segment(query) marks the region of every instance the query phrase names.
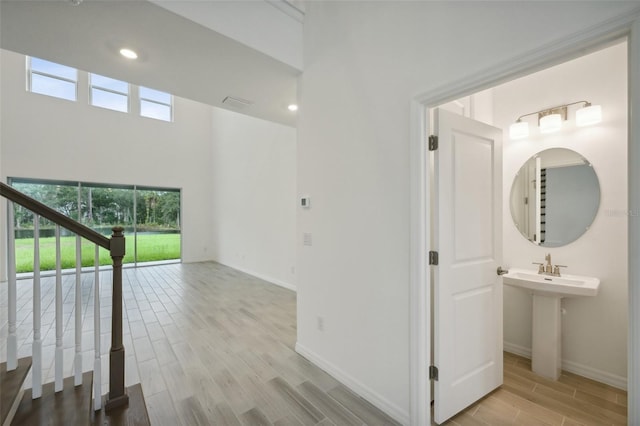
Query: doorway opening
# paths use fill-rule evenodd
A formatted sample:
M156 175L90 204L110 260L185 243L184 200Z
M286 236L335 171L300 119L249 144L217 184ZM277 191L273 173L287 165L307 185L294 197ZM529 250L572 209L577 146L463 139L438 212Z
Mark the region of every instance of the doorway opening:
M431 227L435 201L427 195L432 184L434 164L428 157L427 136L434 131L427 117L429 109L513 82L521 76L530 76L542 70L615 47L627 40L629 53L623 46L629 64L629 80L623 76L616 79L624 85L623 92L629 97L620 111L615 111L618 117L628 118L628 124L616 123L627 136L622 145L627 148L629 168L624 174L629 189L620 188L610 196L603 193L603 202L611 203L621 191L628 195L628 204L619 209L611 204L601 204L596 221L619 221L628 226L629 242L640 233L637 224L633 223L629 214L639 202L634 177L636 173L634 166L640 167L640 158L634 144L639 126L635 117L629 115L627 109L640 101L640 96L631 82L640 74L640 68L632 62L637 59L640 37L632 18L624 27L592 29L571 45L548 46L546 53L538 53L534 58L518 61L513 65L507 64L444 88L440 88L416 98L413 107L414 128L412 150L412 175L418 183L412 188L414 221L412 225L416 235L412 241L412 297L415 301L412 305L412 378L412 421L418 424L428 424L431 420L430 408L419 402L431 399L429 381L420 378L429 376L428 368L432 352L430 327L431 301L429 279L437 275L437 267L428 268L427 252L433 250L430 237L438 230ZM629 346L628 362L620 361L621 373L604 379L608 382L621 388L628 379L629 396L628 411L629 421L634 421L638 415L634 398L640 378L637 371L638 331L634 323L640 299L633 285L638 276L635 266L628 261L639 255L632 243L622 259L629 264L627 277L622 286L628 291L628 320L625 313L617 312L613 315L622 315L629 328L629 335L623 325L621 332ZM527 257L546 250L523 239L518 243L512 234L511 239ZM559 254L579 265L579 249L571 254L571 244L580 244L580 238L566 247L552 248ZM505 163L505 196L510 193L516 161L510 166ZM505 136L505 146L513 150L509 155L520 156L524 162L526 151L521 145L509 145L509 138ZM505 226L512 226L509 205L503 207ZM591 311L572 302L570 306L575 315ZM510 123L528 111L511 111ZM566 363L570 369L580 370L580 361ZM580 371L584 377L599 372L589 368ZM467 108L477 108L476 100L469 99ZM599 166L603 170L622 159L616 158L612 163ZM537 151L544 146L555 146L551 141L542 142ZM508 324L505 315L505 341L512 330L507 333ZM574 137L581 133L575 129L571 132ZM581 330L576 333L589 334L589 330ZM517 238L523 238L514 227ZM615 80L610 74L605 81ZM458 103L457 107L462 110L465 106ZM556 134L553 140L557 143L559 139ZM602 155L592 151L589 155ZM511 180L507 183L507 171ZM624 358L627 351L621 351ZM540 261L535 257L530 261ZM577 338L570 335L569 340ZM603 223L596 223L593 228Z
M504 372L503 385L489 398L461 415L487 415L486 405L502 408L501 416L536 416L536 410L547 410L557 418L598 423L611 419L626 424L628 263L627 182L628 115L627 100L627 38L592 53L439 106L441 110L501 129L504 136L502 147L502 201L495 217L502 215L502 266L537 271L534 262L543 263L547 254L557 264L564 265L562 273L596 277L603 283L596 297L564 297L556 304L558 321L551 331L561 328L555 335L539 323L545 319L529 291L504 285L503 318ZM605 111L604 120L582 128L575 117L585 103L570 105L557 132L545 133L535 114L529 122L530 134L524 138L510 137L510 127L521 115L583 100L591 100ZM435 365L441 366L449 357L437 358L442 343L434 342ZM519 398L537 402L520 410L512 406ZM479 372L483 361L489 367L491 358L487 355L470 366ZM458 283L435 281L434 288L447 290ZM483 181L475 170L474 192L481 191ZM441 307L443 297L434 297L434 316ZM491 353L492 348L478 347L470 353ZM485 320L481 317L471 318L466 314L473 327ZM446 334L455 336L459 331L448 324ZM466 224L481 213L481 199L475 212ZM459 292L456 297L468 303L470 298ZM582 412L585 404L593 406L589 415ZM448 399L463 398L462 392L455 392ZM467 336L457 346L466 345L472 339ZM446 389L447 383L436 383L436 389ZM445 418L438 411L434 412L436 421ZM466 374L457 366L459 376L471 374L471 367ZM481 162L479 154L474 154L474 164ZM494 389L487 385L484 390L483 394ZM485 338L481 345L493 345ZM556 403L550 404L544 398L552 398ZM463 382L461 377L455 382L459 387Z

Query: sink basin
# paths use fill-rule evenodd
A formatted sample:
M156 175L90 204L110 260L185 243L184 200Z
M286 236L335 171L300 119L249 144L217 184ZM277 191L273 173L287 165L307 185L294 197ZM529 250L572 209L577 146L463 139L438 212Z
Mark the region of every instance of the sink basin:
M600 282L598 278L564 274L560 277L539 274L535 271L511 268L508 273L502 275L504 284L524 289L530 292L533 298L532 309L532 372L556 381L560 376L562 362L561 353L561 299L566 297L593 296L597 295Z
M502 276L504 284L529 290L534 294L546 296L564 297L587 296L597 296L600 281L598 278L565 274L560 277L539 274L535 271L513 268L506 274Z

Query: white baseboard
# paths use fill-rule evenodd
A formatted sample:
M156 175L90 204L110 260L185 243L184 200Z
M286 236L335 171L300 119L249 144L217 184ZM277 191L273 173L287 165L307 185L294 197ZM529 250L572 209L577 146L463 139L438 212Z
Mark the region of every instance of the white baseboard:
M339 381L361 397L366 400L397 421L404 425L408 425L410 421L409 413L403 410L395 404L383 397L336 366L317 355L299 343L296 343L295 348L296 352L303 356Z
M567 360L562 360L562 369L569 372L612 386L623 390L627 390L627 378L587 366L582 364ZM505 351L531 359L531 348L528 348L504 341L503 343L503 347Z
M563 360L562 363L562 369L569 372L615 387L623 390L627 390L627 377L616 375L571 361Z
M256 272L239 266L215 260L215 262L219 263L242 272L253 276L268 282L293 291L296 292L296 286L293 284L262 274Z
M522 346L511 343L505 341L504 343L503 341L503 350L510 353L524 357L528 359L531 359L531 348L527 348Z

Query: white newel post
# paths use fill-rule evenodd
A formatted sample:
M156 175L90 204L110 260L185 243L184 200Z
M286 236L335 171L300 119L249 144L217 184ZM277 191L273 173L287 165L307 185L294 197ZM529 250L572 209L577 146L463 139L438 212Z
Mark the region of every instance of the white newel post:
M41 295L40 272L39 230L40 215L34 214L34 235L33 292L33 334L32 357L33 362L32 369L32 398L36 399L42 396L42 352L41 329Z
M14 203L8 200L7 205L7 261L8 283L8 325L7 348L7 370L10 371L17 369L17 324L16 320L17 312L16 272L15 246Z
M56 337L55 362L55 392L59 392L63 390L63 379L64 375L63 370L63 314L62 287L61 260L60 226L56 224L55 231L56 270L55 291L55 315Z

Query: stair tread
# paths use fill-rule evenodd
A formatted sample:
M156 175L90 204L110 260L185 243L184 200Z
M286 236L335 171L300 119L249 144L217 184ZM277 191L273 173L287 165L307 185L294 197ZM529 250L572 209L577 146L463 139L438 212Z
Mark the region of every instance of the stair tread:
M18 360L18 364L16 369L12 371L7 371L7 364L5 363L0 364L0 424L4 424L5 421L9 413L21 391L23 383L28 373L32 363L32 357L26 357Z
M82 374L82 385L75 387L73 377L65 378L63 382L63 391L56 393L54 382L43 385L42 396L36 400L32 399L32 389L26 389L12 423L16 425L71 425L87 425L90 413L93 375L90 371Z
M145 426L150 425L150 421L141 385L140 383L126 388L126 390L129 400L128 406L114 409L107 414L104 408L99 411L92 411L90 424L94 425L109 426ZM107 400L103 395L103 408Z

